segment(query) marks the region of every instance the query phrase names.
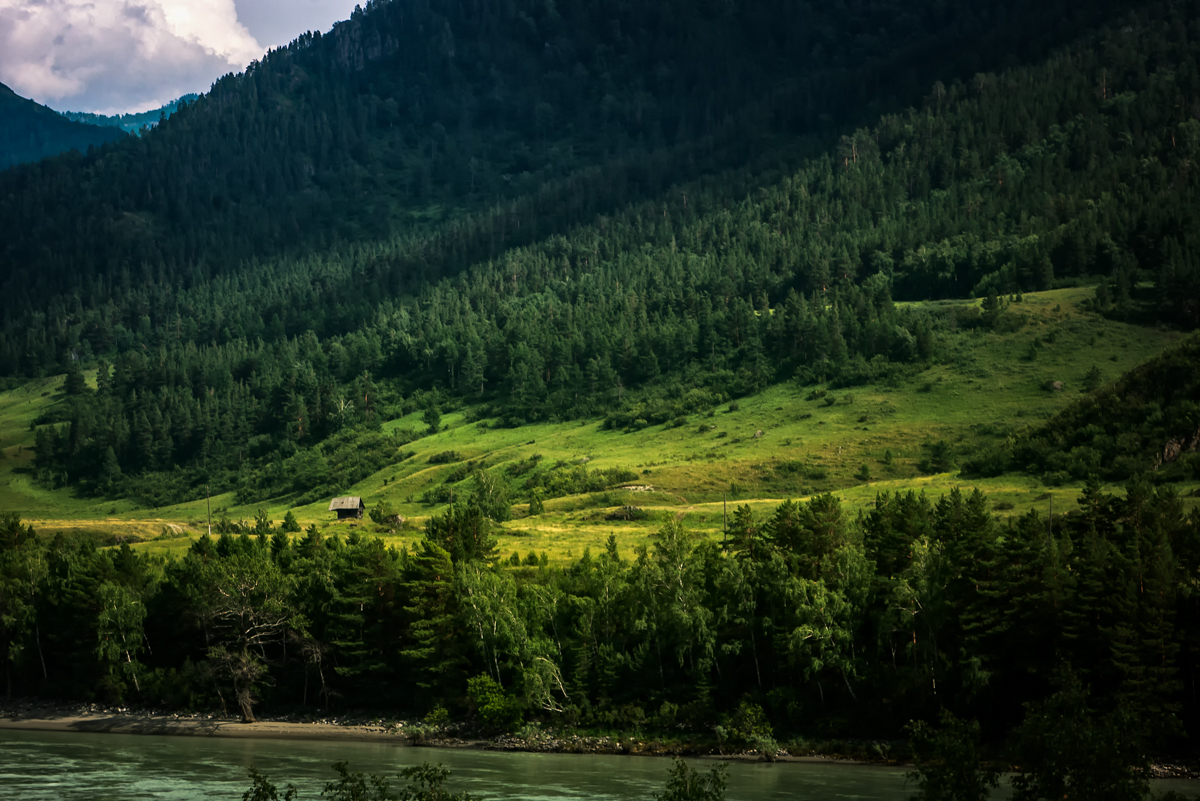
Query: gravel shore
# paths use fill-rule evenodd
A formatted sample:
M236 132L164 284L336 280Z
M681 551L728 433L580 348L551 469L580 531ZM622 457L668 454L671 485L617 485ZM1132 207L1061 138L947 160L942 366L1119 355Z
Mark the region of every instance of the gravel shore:
M23 700L8 702L0 701L0 730L33 730L70 732L324 740L373 740L386 739L400 745L411 746L577 754L620 754L654 756L680 755L754 761L768 758L758 753L720 753L709 744L689 746L678 743L665 744L651 738L592 736L541 731L524 736L504 735L488 738L456 727L432 728L415 721L391 720L355 715L321 717L309 715L264 716L252 724L216 714L175 713L161 710ZM814 754L791 754L780 750L769 758L780 761L847 759Z
M741 761L762 761L768 757L754 752L721 754L708 747L696 748L665 746L656 741L631 737L623 738L557 734L543 731L531 736L504 735L492 738L460 736L453 730L431 729L414 721L388 720L357 715L331 716L293 715L264 717L253 723L214 714L186 713L85 704L0 700L0 730L30 730L71 732L350 741L376 741L383 739L405 746L583 754L623 754L649 756L685 755ZM772 762L836 761L848 764L870 764L838 755L780 753L769 755ZM1200 779L1200 772L1186 765L1161 762L1152 766L1154 778Z
M0 730L32 730L86 733L104 733L328 740L358 740L382 738L398 739L404 744L409 744L403 733L403 724L390 726L366 721L346 721L335 718L310 720L266 718L253 723L243 723L238 719L209 714L185 714L84 704L60 704L31 702L9 703L0 702Z

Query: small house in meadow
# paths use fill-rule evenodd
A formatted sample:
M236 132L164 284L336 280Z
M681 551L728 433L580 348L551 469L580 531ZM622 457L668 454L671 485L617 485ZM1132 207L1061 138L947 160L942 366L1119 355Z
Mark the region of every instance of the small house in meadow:
M338 521L353 519L362 519L364 515L365 505L361 498L356 496L347 496L343 497L334 498L329 505L329 511L336 511Z

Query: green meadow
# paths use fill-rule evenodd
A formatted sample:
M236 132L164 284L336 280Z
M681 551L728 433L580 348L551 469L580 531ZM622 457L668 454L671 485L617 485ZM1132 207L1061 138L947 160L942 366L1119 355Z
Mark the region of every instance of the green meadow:
M315 524L329 533L359 530L400 547L419 539L424 521L449 505L422 503L422 494L441 485L467 461L494 472L539 456L538 464L626 469L639 475L637 480L605 491L547 499L542 513L532 516L519 478L512 483L513 518L497 530L502 555L545 553L552 562L572 559L614 537L624 550L645 542L666 516L678 517L696 534L720 538L725 514L744 503L765 515L782 500L835 491L851 512L869 507L879 492L923 491L935 497L957 487L982 489L999 515L1070 510L1080 487L1045 487L1033 476L1015 473L988 479L961 478L955 463L978 448L1044 422L1080 395L1093 366L1109 381L1181 340L1181 333L1106 320L1088 309L1093 288L1082 287L1027 294L1009 305L1001 332L979 328L941 333L937 359L924 368L883 383L839 389L787 383L671 424L626 432L605 429L603 419L500 428L463 410L442 416L442 429L397 449L398 461L346 490L371 506L386 501L405 519L400 527L382 527L369 521L335 524L326 501L290 509L303 526ZM90 532L107 544L125 540L154 553L179 552L206 529L209 519L252 520L261 507L276 525L290 508L283 503L239 507L233 494L158 509L141 509L129 501L80 497L68 489L48 490L35 483L32 468L35 418L61 398L62 376L34 381L0 395L0 510L19 513L45 535L60 531ZM427 430L418 413L383 423L383 429ZM471 491L474 478L451 485L460 498ZM429 457L449 451L458 454L449 463L431 463ZM638 507L633 520L620 519L622 507ZM926 304L940 309L968 303Z

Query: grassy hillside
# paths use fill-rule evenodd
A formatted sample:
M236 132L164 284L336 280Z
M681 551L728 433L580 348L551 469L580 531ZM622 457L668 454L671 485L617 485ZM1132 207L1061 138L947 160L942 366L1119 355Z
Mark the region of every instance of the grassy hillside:
M704 98L670 89L710 73L668 75L647 94L645 112L582 127L578 100L670 53L681 65L705 37L682 41L634 10L638 35L575 41L584 67L572 92L546 78L539 158L517 167L487 155L526 116L483 112L496 98L534 102L538 92L505 93L503 77L532 74L548 40L499 47L512 15L478 29L447 3L457 55L362 45L350 34L413 30L404 3L376 4L328 37L302 40L184 110L150 135L97 156L97 178L72 200L120 217L94 229L59 200L76 167L13 172L3 217L28 234L5 253L30 274L0 332L0 372L10 383L67 370L60 398L51 384L26 384L10 394L7 505L32 516L115 532L108 518L141 521L140 537L176 525L195 531L212 505L215 520L250 519L261 506L275 520L293 506L304 523L325 520L328 496L353 492L390 505L415 524L475 490L481 469L506 488L518 514L508 529L564 557L617 506L690 515L696 527L718 530L717 505L839 491L861 504L878 488L986 477L1006 510L1047 502L1041 481L1069 493L1095 456L1043 466L1011 444L1080 396L1162 351L1173 335L1131 326L1157 315L1181 331L1197 326L1189 213L1200 201L1192 174L1200 127L1167 100L1200 92L1200 40L1185 22L1200 13L1200 3L1140 9L1136 24L1091 33L1046 60L935 84L919 107L878 117L873 128L834 134L833 118L768 128L751 146L709 114ZM816 77L790 47L759 53L763 13L787 5L747 3L727 60L740 70L713 90L743 127L743 89L782 75ZM341 204L382 225L398 196L429 225L319 231L279 198ZM121 204L90 203L109 192L104 170L151 169L169 150L172 168L123 194ZM481 168L443 196L420 188L477 151ZM269 150L280 173L254 177L216 156L233 147L244 159ZM470 111L455 128L451 111L418 103L434 85ZM454 61L495 46L504 66L486 75ZM259 251L252 244L280 226L299 232ZM196 176L208 162L230 165L210 188ZM419 88L402 79L420 64L440 65ZM544 513L522 518L536 488L548 495ZM445 431L427 434L424 410L443 411ZM710 36L724 11L689 21ZM62 226L88 234L68 248ZM599 58L611 50L629 56L617 67ZM505 189L480 189L500 169ZM312 128L323 113L344 129ZM283 217L254 213L260 200ZM649 517L623 527L634 537Z
M398 545L414 541L425 517L445 511L447 502L425 503L420 499L459 472L453 491L463 500L477 482L461 468L469 461L507 480L515 517L500 531L502 553L547 552L553 560L571 558L615 535L624 546L640 542L669 514L683 517L688 528L720 537L724 503L767 510L782 500L835 490L853 508L866 508L878 492L917 489L937 494L957 485L983 488L999 512L1017 514L1031 508L1069 510L1080 488L1077 481L1049 487L1036 478L1016 471L990 478L962 478L957 469L962 461L1027 429L1036 429L1081 397L1093 367L1110 381L1182 340L1179 333L1109 320L1091 310L1094 288L1085 287L1026 294L1010 301L996 330L965 327L980 302L911 303L912 308L965 321L959 328L940 332L942 360L879 383L843 388L787 383L670 423L626 432L608 429L600 419L501 428L472 406L443 416L443 430L396 447L396 462L344 490L363 497L370 506L386 501L407 519L396 532L365 521L359 525ZM0 395L0 509L20 512L43 532L88 529L104 539L127 538L154 552L177 551L206 526L204 500L143 512L129 502L77 498L70 489L46 490L32 481L33 419L64 400L59 377L30 383ZM547 499L544 513L528 517L527 474L513 474L538 456L534 470L623 468L636 474L637 491L614 489ZM260 504L237 506L233 492L212 497L213 520L253 520ZM293 509L301 524L331 525L326 500ZM427 429L419 412L383 423L384 432ZM610 520L624 506L640 506L646 517L634 520ZM290 506L277 502L260 505L277 524ZM452 451L458 454L447 463L430 463L430 457Z
M954 342L936 346L949 319L937 307L895 304L906 301L1006 295L1103 280L1097 305L1115 318L1131 320L1140 304L1182 331L1199 325L1191 211L1200 206L1193 148L1200 147L1200 125L1174 99L1200 92L1200 43L1186 23L1200 5L1151 6L1110 30L1084 35L1077 48L1044 61L934 84L916 108L877 117L873 128L834 133L769 128L753 154L725 152L748 141L733 134L711 148L689 136L638 156L581 145L570 149L574 171L514 178L513 197L474 215L431 195L429 227L375 239L348 229L311 248L305 216L288 216L288 180L333 189L334 204L385 222L373 205L414 187L367 159L362 172L334 158L327 172L307 163L305 146L331 156L375 153L369 142L384 131L411 167L471 163L451 147L451 127L410 111L386 127L388 104L357 81L406 75L402 62L370 62L350 74L283 80L281 70L322 64L330 44L309 42L232 81L131 146L111 149L100 161L121 171L174 152L168 178L138 183L121 197L133 206L119 215L119 230L91 226L60 201L72 178L24 170L0 200L24 215L6 218L13 230L31 232L7 258L29 276L8 277L26 295L4 293L0 375L24 378L99 367L100 388L39 419L59 425L42 432L35 474L46 487L68 485L93 496L136 498L145 507L199 501L208 491L235 492L244 505L288 495L307 504L367 478L388 464L400 444L373 433L379 422L441 404L509 427L605 417L616 429L657 427L785 381L835 381L839 387L910 375L917 365L957 361ZM255 240L238 225L273 224L254 210L238 162L215 157L222 148L237 148L239 160L269 151L287 161L284 177L263 175L254 185L259 198L302 235L283 237L292 249L263 262L238 245ZM752 85L774 61L745 44L763 31L750 25L729 57ZM383 4L345 30L409 23L401 3ZM220 163L226 186L207 195L195 162ZM643 59L665 29L651 26L622 46ZM1026 342L1005 358L1039 361L1052 342ZM309 110L363 131L311 131ZM245 148L216 134L212 114L246 136ZM360 119L336 105L350 94L376 111ZM314 104L283 103L311 78ZM425 161L412 148L432 135L439 158ZM558 133L569 134L568 116L547 99ZM592 144L611 144L622 136L587 127ZM990 330L995 309L962 325ZM73 252L59 230L88 232ZM125 208L71 196L89 209ZM101 195L109 191L101 170L90 188ZM263 129L290 143L271 145L260 138ZM338 169L372 181L344 184ZM610 78L640 71L637 58ZM203 227L194 237L166 224ZM757 131L753 115L730 116ZM245 95L247 79L258 87L257 101ZM408 100L413 86L388 84Z

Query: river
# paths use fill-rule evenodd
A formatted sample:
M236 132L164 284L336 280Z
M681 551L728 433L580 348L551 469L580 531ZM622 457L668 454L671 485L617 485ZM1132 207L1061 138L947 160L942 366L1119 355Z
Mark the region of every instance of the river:
M334 777L329 765L343 759L355 770L395 778L398 769L424 761L441 762L452 771L448 789L468 791L486 800L560 801L566 799L648 799L662 790L671 762L664 758L494 752L473 750L408 748L388 742L335 742L204 737L91 734L0 730L0 798L27 801L113 801L223 799L238 801L249 786L246 771L252 765L281 787L289 781L298 785L301 801L316 801L325 782ZM916 788L905 784L903 768L805 762L784 764L730 763L727 797L730 801L774 801L778 799L899 801L910 797ZM1193 782L1156 783L1156 790L1176 789L1191 797L1200 797L1200 788ZM694 767L706 771L712 761L690 760Z

